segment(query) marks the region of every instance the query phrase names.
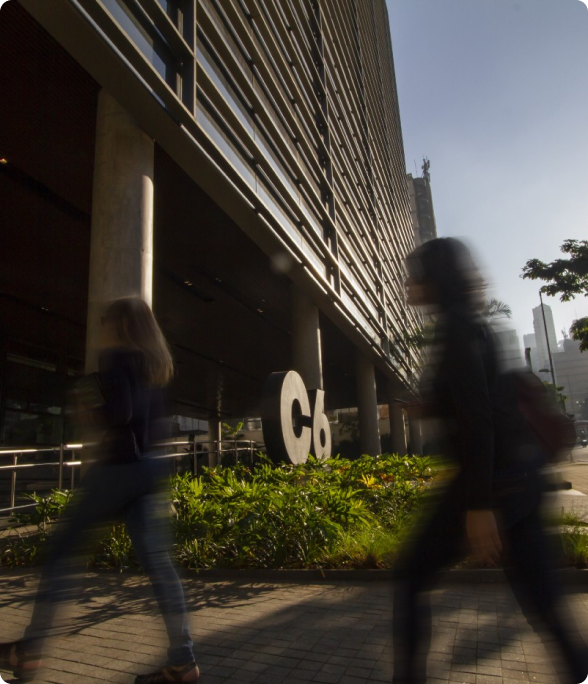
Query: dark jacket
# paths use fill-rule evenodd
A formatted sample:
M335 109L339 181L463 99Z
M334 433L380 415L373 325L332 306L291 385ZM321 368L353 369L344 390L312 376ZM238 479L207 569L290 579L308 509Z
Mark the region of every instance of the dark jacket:
M435 338L438 351L437 362L433 368L432 397L437 415L443 420L445 452L459 464L465 489L465 500L467 509L488 509L492 507L494 482L524 466L525 455L533 443L533 439L518 408L516 397L506 385L498 367L496 341L484 319L463 307L453 307L444 312L438 319Z
M154 444L167 436L165 418L163 389L148 385L143 365L143 358L140 352L122 347L113 347L104 350L99 357L99 377L105 400L105 404L100 408L93 411L93 423L105 430L101 451L104 459L111 464L133 462L148 456Z

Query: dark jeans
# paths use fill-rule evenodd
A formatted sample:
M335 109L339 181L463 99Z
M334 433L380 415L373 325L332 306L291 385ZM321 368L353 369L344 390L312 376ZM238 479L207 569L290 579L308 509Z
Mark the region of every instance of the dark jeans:
M118 465L93 464L86 474L81 485L51 541L47 559L44 565L31 621L24 638L31 641L35 650L41 650L43 640L51 630L58 604L72 594L73 580L72 569L76 568L75 558L88 551L92 528L118 518L124 519L138 558L152 585L158 605L165 622L169 639L168 662L173 665L184 664L194 659L182 586L170 558L169 503L162 488L162 480L168 471L165 463L158 459L146 458L138 462Z
M539 506L543 490L543 481L536 469L517 479L513 478L503 483L501 496L496 499L496 515L508 564L504 568L506 576L526 618L534 628L547 630L563 657L568 670L563 681L582 682L588 673L588 656L585 645L574 627L571 619L559 604L559 592L552 570L551 557L539 514ZM402 553L395 572L394 613L393 627L394 645L394 684L426 684L426 660L431 640L431 611L428 593L435 585L437 571L459 560L464 554L465 524L464 486L459 475L447 488Z

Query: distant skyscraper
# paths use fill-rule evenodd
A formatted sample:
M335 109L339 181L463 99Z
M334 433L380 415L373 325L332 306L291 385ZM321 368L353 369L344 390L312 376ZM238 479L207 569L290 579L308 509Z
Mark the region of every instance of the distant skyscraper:
M543 318L541 305L533 309L533 320L536 342L538 363L539 367L533 370L537 372L542 369L550 369L548 347L547 340L548 340L552 355L558 351L556 333L551 309L548 305L542 304L545 315L545 324ZM547 328L547 339L545 333L545 328ZM545 380L549 379L546 374Z
M533 332L533 334L529 334L523 335L523 341L524 349L530 349L530 355L531 367L534 372L536 372L543 367L539 365L540 361L538 357L538 352L537 347L536 336Z
M501 370L506 371L520 368L523 363L521 352L520 340L515 329L506 327L505 321L491 323L492 330L494 334L497 345L497 356Z
M430 180L430 163L428 159L424 159L422 169L422 177L413 177L412 174L407 174L407 182L410 200L412 221L415 235L415 244L418 246L428 241L437 237L437 233Z

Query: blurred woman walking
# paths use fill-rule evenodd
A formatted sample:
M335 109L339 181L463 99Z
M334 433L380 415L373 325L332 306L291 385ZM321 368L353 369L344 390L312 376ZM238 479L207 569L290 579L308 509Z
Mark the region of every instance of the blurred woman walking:
M166 499L165 485L169 470L166 459L157 457L157 444L167 436L163 389L173 377L173 362L168 346L149 306L139 297L117 299L108 306L101 321L101 351L95 389L85 394L94 394L93 405L83 408L84 419L104 433L96 451L96 458L87 471L50 544L48 556L44 565L31 621L21 640L0 646L0 658L4 667L13 670L15 676L23 680L32 679L41 664L44 640L50 634L58 605L65 599L72 580L71 574L74 557L87 550L85 543L90 529L119 517L123 518L138 558L151 583L167 629L169 644L167 664L156 672L136 677L136 684L163 684L167 682L197 682L200 673L195 662L182 586L170 557L169 503Z
M426 661L431 639L431 612L427 593L434 585L437 571L461 559L469 549L482 564L495 565L505 550L505 574L529 623L549 634L563 660L562 682L582 683L588 674L588 651L568 616L562 611L539 511L544 487L541 469L547 460L519 409L516 395L499 366L494 336L480 314L484 303L484 284L468 248L458 240L447 238L429 240L407 257L407 303L424 308L435 316L434 359L424 375L428 381L422 385L423 403L413 408L439 420L442 425L442 453L456 464L457 475L439 494L436 502L403 549L396 570L396 588L394 596L394 684L426 684Z

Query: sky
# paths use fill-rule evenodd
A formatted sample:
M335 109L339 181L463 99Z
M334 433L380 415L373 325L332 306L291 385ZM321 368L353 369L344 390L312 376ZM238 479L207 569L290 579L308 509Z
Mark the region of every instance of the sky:
M423 155L431 160L431 182L438 235L466 238L481 262L491 287L490 294L510 305L513 312L512 325L520 335L533 332L532 308L539 305L539 281L521 280L520 273L527 260L535 257L548 262L563 256L559 250L564 239L588 239L588 7L579 0L386 0L389 14L407 168L414 175L416 160L419 176ZM588 296L563 304L556 298L544 296L544 302L552 307L558 340L576 317L588 316Z

